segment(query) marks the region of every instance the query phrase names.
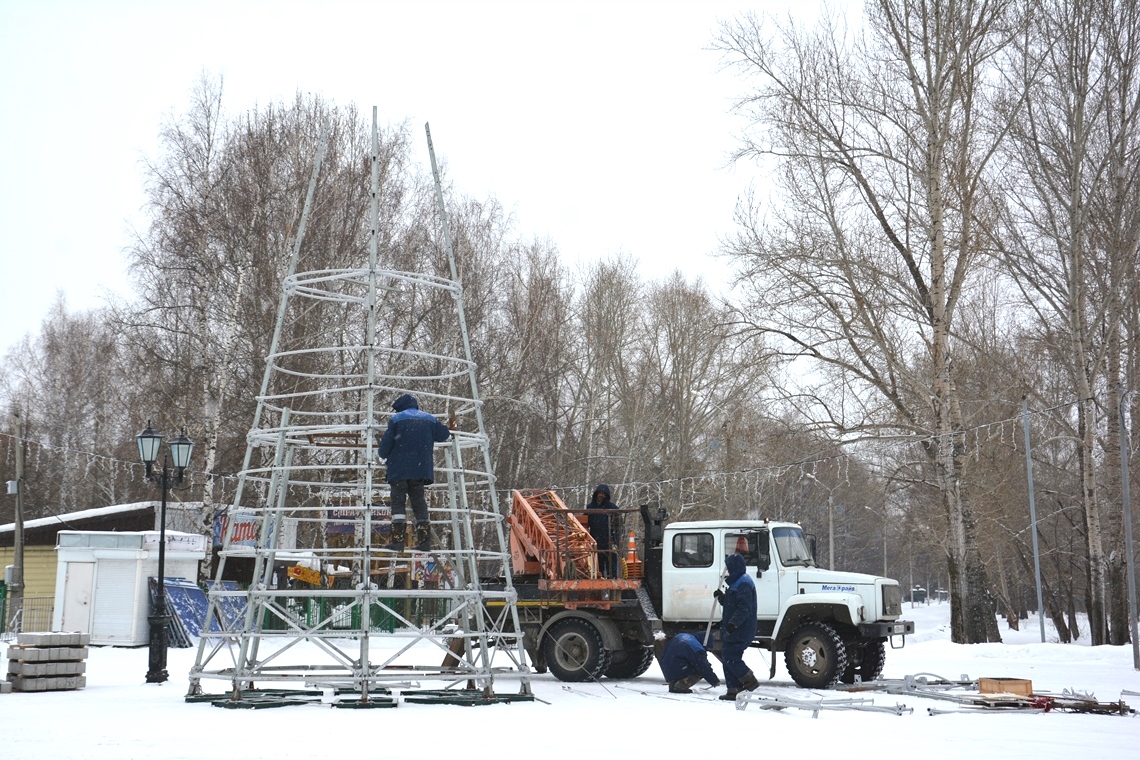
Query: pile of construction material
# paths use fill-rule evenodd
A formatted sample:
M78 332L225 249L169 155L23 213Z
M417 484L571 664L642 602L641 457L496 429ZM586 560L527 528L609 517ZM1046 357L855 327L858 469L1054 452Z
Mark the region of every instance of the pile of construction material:
M926 673L905 676L901 679L883 679L835 687L844 691L882 691L897 695L910 695L955 703L957 708L949 710L927 708L929 716L951 714L974 710L1060 712L1132 716L1137 711L1123 701L1123 696L1134 692L1122 692L1120 700L1100 703L1093 694L1066 688L1060 693L1034 691L1031 680L1016 678L988 678L972 679L964 673L957 681Z
M1120 701L1100 702L1090 693L1066 689L1060 694L1035 691L1030 680L1017 678L988 678L972 679L965 674L955 681L932 674L917 674L898 679L883 679L852 684L839 684L834 688L840 692L880 692L955 703L955 709L927 708L927 715L961 714L972 711L991 711L998 712L1021 711L1044 713L1059 712L1130 716L1138 712L1123 701L1125 695L1140 696L1138 692L1122 691ZM743 710L753 704L763 710L782 710L790 708L810 711L815 719L823 710L844 710L878 712L900 715L914 713L914 708L898 703L891 705L877 705L869 698L824 696L815 693L805 694L799 689L779 690L772 683L764 688L740 692L736 698L736 709Z
M41 691L72 690L84 688L86 684L85 671L90 635L86 633L19 633L15 644L8 647L8 671L5 690L26 692Z

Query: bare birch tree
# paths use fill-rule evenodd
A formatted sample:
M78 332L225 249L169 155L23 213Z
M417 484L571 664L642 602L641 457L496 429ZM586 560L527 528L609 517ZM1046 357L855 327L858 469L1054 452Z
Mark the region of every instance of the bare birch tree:
M1009 42L1012 2L944 2L917 0L869 1L863 32L849 34L838 17L825 18L814 33L746 18L724 26L716 44L755 86L737 106L753 123L738 158L775 158L784 202L772 210L767 225L756 218L753 208L742 208L740 232L729 246L750 296L743 316L755 331L782 345L789 358L813 359L824 385L815 390L811 415L839 433L892 430L921 439L944 514L954 641L964 643L1000 640L986 570L978 550L975 521L967 484L962 412L953 373L955 315L983 244L977 220L987 215L980 190L996 142L988 125L995 59Z
M318 269L360 260L367 207L366 133L355 109L335 109L317 98L300 98L288 105L275 103L230 119L221 113L221 84L204 79L193 92L191 107L185 117L172 119L162 131L162 152L147 168L151 222L130 252L140 300L117 312L118 321L133 341L137 364L148 368L154 379L178 375L181 387L162 408L163 426L186 426L200 444L206 481L200 527L211 526L217 506L216 477L237 470L274 325L284 277L322 124L330 124L329 146L315 210L302 254L304 268ZM315 312L290 314L285 348L293 341L334 344L336 321ZM406 149L406 138L398 132L384 141L385 169ZM397 181L385 186L387 204L400 195Z
M1135 158L1140 130L1140 94L1136 80L1138 20L1135 4L1100 0L1053 0L1036 5L1024 44L1018 45L1018 88L1026 93L1023 117L1014 121L1006 155L1011 168L1001 193L1005 221L994 241L1037 316L1039 328L1053 347L1056 362L1068 370L1077 404L1075 430L1087 572L1086 603L1093 644L1109 643L1109 593L1104 523L1120 526L1117 391L1121 384L1123 305L1135 282L1137 213L1124 188L1138 179ZM1118 590L1117 640L1123 630L1122 552L1117 553L1114 585ZM1105 460L1098 450L1099 430L1105 431ZM1112 497L1105 502L1099 480L1107 482ZM1098 385L1106 390L1098 401Z
M92 508L131 498L149 498L128 469L115 465L114 458L134 457L133 421L128 410L138 389L122 362L118 337L100 310L70 314L60 295L44 320L36 338L27 337L7 354L0 378L0 399L6 412L19 407L24 426L23 435L32 442L25 464L26 516L30 518Z

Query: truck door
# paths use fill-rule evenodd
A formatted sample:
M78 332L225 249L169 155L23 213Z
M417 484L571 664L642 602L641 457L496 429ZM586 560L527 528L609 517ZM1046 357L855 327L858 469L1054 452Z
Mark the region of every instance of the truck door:
M662 598L663 616L666 620L679 621L706 622L711 618L719 619L719 606L715 605L713 593L719 584L723 565L715 550L714 533L707 531L694 530L674 533L666 543L662 571Z
M725 534L725 554L739 553L744 556L748 572L755 580L757 595L757 618L774 620L777 616L780 608L780 590L778 564L773 558L770 545L769 530L763 530Z

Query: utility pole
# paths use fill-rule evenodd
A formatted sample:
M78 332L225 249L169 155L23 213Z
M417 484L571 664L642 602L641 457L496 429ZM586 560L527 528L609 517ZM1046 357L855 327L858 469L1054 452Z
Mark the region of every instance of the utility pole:
M885 522L884 520L883 533L883 577L888 577L888 542Z
M1041 643L1045 643L1045 616L1040 565L1040 556L1038 540L1038 526L1035 505L1034 485L1031 448L1030 428L1028 413L1027 396L1023 396L1022 407L1027 474L1031 532L1037 600L1037 609Z
M15 453L16 473L16 503L14 521L14 539L13 568L9 590L11 602L9 620L14 622L22 612L22 606L24 583L24 533L23 510L24 480L24 446L23 423L21 412L18 408L13 412L16 425L16 449ZM13 626L7 628L12 631Z
M829 561L828 559L829 570L834 570L834 511L833 494L834 488L826 486L813 474L805 471L804 476L814 481L821 486L827 489L828 493L827 511L828 523L828 545Z

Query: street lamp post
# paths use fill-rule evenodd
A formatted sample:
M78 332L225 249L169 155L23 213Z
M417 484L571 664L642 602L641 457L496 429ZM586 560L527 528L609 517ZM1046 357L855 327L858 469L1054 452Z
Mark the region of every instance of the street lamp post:
M833 488L827 486L810 472L805 472L804 475L828 490L828 503L827 507L828 519L828 530L829 570L834 570L834 521Z
M883 543L883 577L888 577L888 558L887 551L888 547L887 530L887 517L885 511L881 513L867 505L863 507L881 519L881 528Z
M146 468L146 479L158 484L161 490L159 550L157 576L157 598L152 614L148 616L149 630L149 666L146 678L146 683L161 683L167 681L167 629L170 619L167 608L165 593L165 538L167 497L171 487L182 483L185 469L188 465L194 445L183 433L169 442L169 455L164 454L161 474L156 476L153 471L163 437L161 433L151 427L151 423L148 419L147 427L136 437L140 457ZM173 459L173 473L169 468Z

